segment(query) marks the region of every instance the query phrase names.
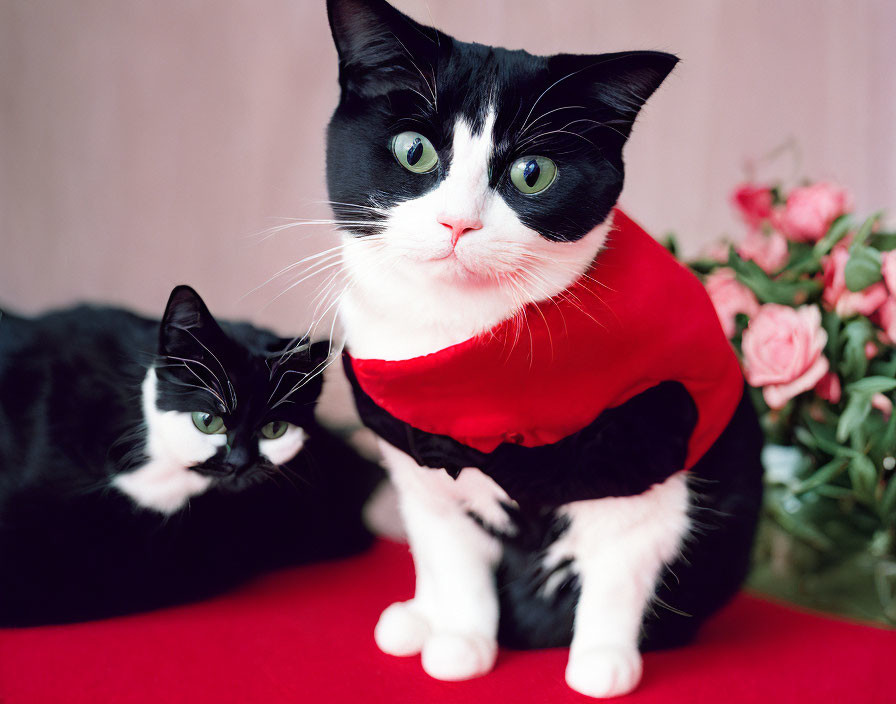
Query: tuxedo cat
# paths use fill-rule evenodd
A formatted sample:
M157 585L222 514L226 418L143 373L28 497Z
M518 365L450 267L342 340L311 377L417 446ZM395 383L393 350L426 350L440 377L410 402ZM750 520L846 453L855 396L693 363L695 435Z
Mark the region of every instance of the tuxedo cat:
M217 323L193 289L181 285L172 292L161 323L119 309L83 306L29 318L0 315L0 622L10 626L97 618L199 598L226 588L264 569L351 553L368 545L369 536L360 523L360 509L379 472L319 426L313 416L329 344L285 339L246 324Z
M374 633L380 649L394 655L421 654L424 671L442 680L478 677L494 666L497 641L520 647L571 646L565 679L573 689L596 698L620 695L636 687L642 672L640 651L686 643L704 620L734 594L745 575L761 497L760 432L735 359L701 286L615 205L623 186L623 149L639 110L678 61L669 54L648 51L544 57L460 41L406 17L382 0L328 0L328 14L339 58L340 100L328 128L327 179L334 211L343 231L343 259L349 282L340 310L347 341L346 367L362 418L378 435L398 496L417 573L415 597L385 609Z

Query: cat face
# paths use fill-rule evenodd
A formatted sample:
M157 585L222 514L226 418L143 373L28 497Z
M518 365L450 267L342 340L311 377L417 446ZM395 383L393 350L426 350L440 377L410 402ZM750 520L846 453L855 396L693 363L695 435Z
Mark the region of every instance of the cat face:
M283 339L247 325L218 325L194 290L182 285L173 291L160 327L159 361L149 372L142 386L144 415L147 428L146 465L117 477L114 483L141 505L168 513L181 508L187 500L213 486L235 492L269 477L300 451L306 438L305 429L313 424L314 404L321 391L320 369L327 359L328 343L314 345Z
M356 283L384 301L425 300L433 315L442 315L439 302L454 307L475 301L466 311L494 307L504 311L558 294L585 271L604 241L604 224L623 187L622 149L639 109L677 62L674 56L656 52L543 56L462 42L409 19L382 0L330 0L327 7L340 62L341 98L328 130L327 178L335 215L351 238L345 243L345 261Z

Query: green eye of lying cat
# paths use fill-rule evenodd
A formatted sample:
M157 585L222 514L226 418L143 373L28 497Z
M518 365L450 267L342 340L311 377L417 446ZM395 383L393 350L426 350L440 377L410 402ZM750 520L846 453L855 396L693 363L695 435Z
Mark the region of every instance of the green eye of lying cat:
M261 428L261 433L264 438L269 439L276 439L283 436L288 429L289 425L287 422L281 421L273 421L268 423Z
M540 156L525 156L512 163L510 170L510 179L514 186L521 192L525 194L534 194L546 190L554 181L557 174L557 168L554 162L549 158Z
M406 131L393 137L391 143L391 149L397 161L405 168L415 173L425 173L434 169L439 164L439 156L431 142L424 136L416 132Z
M224 424L224 419L220 416L203 412L192 412L192 421L197 429L206 434L220 434L225 433L227 429Z

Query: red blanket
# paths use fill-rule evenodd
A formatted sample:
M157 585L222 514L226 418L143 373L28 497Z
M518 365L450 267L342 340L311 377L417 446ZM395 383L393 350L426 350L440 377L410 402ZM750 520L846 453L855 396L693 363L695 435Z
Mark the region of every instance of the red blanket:
M0 703L5 704L337 704L343 702L430 704L474 702L558 704L593 701L569 691L563 680L566 650L502 652L493 673L474 681L442 683L425 676L417 658L398 659L379 653L373 642L373 627L381 610L394 600L409 598L413 588L412 566L406 547L381 541L371 552L350 560L282 571L257 581L229 595L194 605L88 624L0 631ZM676 651L647 654L643 684L624 701L638 703L730 704L768 702L776 704L879 703L894 702L893 663L896 652L896 632L806 614L743 594L707 624L696 644Z

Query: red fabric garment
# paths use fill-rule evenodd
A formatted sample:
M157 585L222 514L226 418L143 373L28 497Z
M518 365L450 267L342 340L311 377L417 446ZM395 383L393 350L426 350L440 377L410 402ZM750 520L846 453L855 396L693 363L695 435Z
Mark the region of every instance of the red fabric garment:
M264 577L233 593L198 604L94 623L0 631L0 703L9 704L460 704L565 704L594 702L567 689L563 679L567 649L519 652L502 650L494 671L478 679L455 683L437 682L423 673L418 657L396 658L380 653L373 642L373 629L380 611L392 601L410 598L414 588L413 567L406 546L381 542L369 553L347 560L287 570ZM881 704L893 701L892 662L896 647L896 633L803 613L743 594L708 622L695 643L682 649L645 655L644 681L624 702L635 704L842 704L846 702Z
M434 353L404 361L351 359L352 368L362 389L388 413L420 430L447 436L483 452L491 452L504 441L532 447L554 443L590 424L603 412L664 381L681 381L697 404L698 422L690 440L686 469L694 465L724 430L743 392L743 378L734 351L722 331L717 315L700 281L624 213L616 209L613 229L590 271L558 298L527 307L525 327L512 320L503 322L487 334L460 343Z

